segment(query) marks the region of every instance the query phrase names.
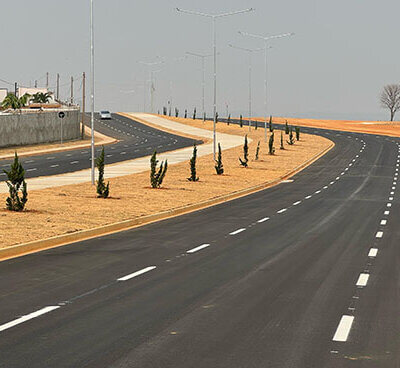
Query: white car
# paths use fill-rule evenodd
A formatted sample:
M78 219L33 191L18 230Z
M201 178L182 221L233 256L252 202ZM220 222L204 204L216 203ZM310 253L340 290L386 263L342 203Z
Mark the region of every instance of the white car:
M109 111L103 110L105 111L100 111L100 118L103 119L108 119L108 120L112 118L111 113Z

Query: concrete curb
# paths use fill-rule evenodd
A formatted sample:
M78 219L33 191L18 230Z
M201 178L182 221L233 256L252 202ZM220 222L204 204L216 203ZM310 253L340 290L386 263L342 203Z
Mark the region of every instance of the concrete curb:
M0 250L0 261L18 257L28 254L33 253L89 239L141 226L169 218L192 212L219 204L251 194L271 187L277 185L283 181L296 174L306 167L310 165L331 150L335 145L332 141L331 145L307 161L298 166L288 173L281 177L255 186L204 201L155 214L111 224L95 228L57 236L27 243L12 246Z

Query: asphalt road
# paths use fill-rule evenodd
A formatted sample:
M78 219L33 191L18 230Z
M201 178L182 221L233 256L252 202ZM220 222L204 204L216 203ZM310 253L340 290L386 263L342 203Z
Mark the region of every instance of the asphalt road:
M179 368L324 367L398 367L400 362L398 313L400 305L398 264L400 256L398 241L400 235L397 178L400 160L399 139L368 135L322 131L337 144L330 152L286 183L218 206L146 226L0 263L0 368L28 367L141 367Z
M168 133L155 129L128 118L116 114L112 114L112 120L100 120L98 114L96 114L95 123L95 130L108 136L116 138L120 141L114 144L105 146L106 164L110 164L150 155L155 149L158 152L165 152L193 145L193 140ZM56 153L26 157L20 159L26 172L26 178L55 175L91 168L91 157L90 148L83 149L79 149ZM6 180L6 176L2 169L8 170L13 160L0 160L0 182ZM96 147L96 157L100 152L102 147ZM198 145L202 141L197 141Z

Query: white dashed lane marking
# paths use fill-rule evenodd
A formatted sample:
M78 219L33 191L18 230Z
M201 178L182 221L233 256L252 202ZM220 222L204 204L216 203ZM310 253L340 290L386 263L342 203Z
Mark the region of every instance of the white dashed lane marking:
M239 229L228 234L231 235L236 235L246 230L245 228L240 228L242 229Z
M368 255L369 257L374 258L377 256L378 250L377 248L371 248Z
M131 274L125 276L118 279L116 280L119 281L126 281L136 277L153 270L156 269L156 266L150 266L135 272Z
M187 253L191 254L199 251L210 246L210 244L204 244L202 245L201 245L197 247L187 251Z
M332 341L342 342L346 342L352 326L354 320L354 316L344 315L343 315L340 321Z
M357 281L356 286L361 287L365 287L367 285L369 277L369 274L365 273L361 273Z

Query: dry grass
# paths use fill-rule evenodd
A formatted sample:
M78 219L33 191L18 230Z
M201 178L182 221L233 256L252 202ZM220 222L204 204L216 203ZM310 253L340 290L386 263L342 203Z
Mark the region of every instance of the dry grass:
M0 247L41 239L134 218L195 203L260 184L279 178L327 148L332 143L325 138L305 134L301 136L301 141L292 146L285 145L286 150L279 150L280 131L277 131L275 142L276 153L273 157L267 154L268 147L263 141L263 131L259 129L248 134L254 140L250 145L250 157L249 168L245 169L239 166L238 157L242 155L242 147L223 151L224 175L217 176L210 155L198 159L198 168L199 182L193 183L186 180L189 175L189 163L183 163L170 166L162 189L149 189L149 172L110 179L111 199L96 199L95 189L89 184L72 185L30 192L27 211L20 213L11 213L5 210L0 210ZM221 132L244 135L248 132L247 128L219 124L217 129ZM180 121L203 128L211 129L211 123L194 122L190 120L176 119ZM255 149L258 140L262 141L259 161L254 161ZM0 195L0 203L4 203L6 195Z

